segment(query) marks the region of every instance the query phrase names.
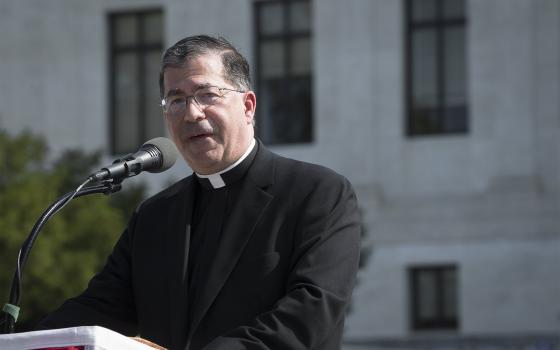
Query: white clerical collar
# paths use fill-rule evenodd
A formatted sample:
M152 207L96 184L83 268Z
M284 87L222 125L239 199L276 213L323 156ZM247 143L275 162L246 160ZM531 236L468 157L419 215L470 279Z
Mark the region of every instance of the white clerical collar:
M197 177L204 179L208 179L214 189L225 187L226 183L221 175L229 171L237 166L244 161L251 152L255 146L257 141L253 138L248 148L242 156L234 163L228 167L218 172L213 174L205 175L195 173Z

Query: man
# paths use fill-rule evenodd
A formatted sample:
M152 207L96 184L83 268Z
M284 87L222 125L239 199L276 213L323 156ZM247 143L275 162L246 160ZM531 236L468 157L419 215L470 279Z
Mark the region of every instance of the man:
M68 301L41 323L40 328L98 324L128 335L138 335L170 349L339 349L344 320L358 266L360 230L356 198L350 183L341 176L325 168L281 157L270 152L254 138L255 93L251 89L248 63L224 38L196 36L182 39L164 53L160 82L164 115L170 134L179 151L195 173L142 203L134 214L103 270L93 278L88 287L81 295Z

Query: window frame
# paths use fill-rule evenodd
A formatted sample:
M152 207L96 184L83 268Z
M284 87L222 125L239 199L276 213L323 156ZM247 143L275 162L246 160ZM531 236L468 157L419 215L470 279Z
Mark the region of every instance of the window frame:
M412 266L408 268L409 294L410 326L412 331L441 330L445 330L454 331L459 329L459 293L459 269L457 265L453 264L446 264L444 265L426 265ZM422 298L422 292L419 284L419 279L422 273L427 273L434 274L435 280L436 316L429 320L425 320L420 317L420 301ZM444 281L444 273L454 272L455 282L454 288L456 305L455 306L455 317L448 317L445 315L444 296L446 292Z
M137 136L139 144L147 140L147 112L144 106L148 84L157 82L147 82L147 78L144 73L148 54L157 51L163 53L165 37L165 27L164 22L165 14L163 8L159 7L151 7L141 9L112 11L107 13L108 31L108 61L109 87L108 91L109 109L109 116L110 154L121 154L133 151L134 150L118 150L116 141L119 132L117 125L117 120L116 67L117 57L122 54L126 54L133 53L138 60L137 74L138 82L137 98L136 99L138 115L138 120L139 131ZM117 35L116 28L116 20L126 16L134 16L136 21L136 31L138 36L135 44L121 45L117 45L116 40ZM146 33L145 18L154 14L160 14L162 19L162 36L160 41L156 43L146 43ZM157 105L157 99L153 102Z
M307 79L310 86L310 90L309 105L310 109L304 124L309 124L309 129L303 139L299 139L295 141L287 140L285 136L280 140L266 140L263 134L263 129L259 128L260 125L274 124L271 120L273 116L266 116L263 110L263 104L257 104L256 125L257 134L268 144L281 145L306 144L314 142L314 117L313 94L313 68L312 63L308 75L291 74L291 59L292 55L291 44L294 40L305 38L309 39L310 45L310 53L312 58L313 52L313 19L312 0L258 0L253 2L254 42L255 72L256 81L255 88L260 97L264 98L262 91L267 79L263 79L261 73L263 69L260 51L261 45L266 42L279 40L282 44L284 51L284 73L282 77L278 79L283 88L281 98L285 98L289 101L292 101L291 94L290 80L295 79ZM282 32L278 34L265 34L261 32L261 21L260 12L262 7L269 5L278 5L279 3L282 7ZM290 29L290 5L295 3L308 3L311 10L309 30L303 30L295 31ZM286 114L292 115L290 107ZM293 102L287 105L294 106Z
M469 121L468 83L468 64L467 59L468 55L467 34L467 0L464 1L465 7L462 17L445 18L444 13L444 0L435 0L436 8L435 18L431 20L414 20L413 15L413 0L404 0L405 44L404 52L405 80L405 111L406 115L405 128L405 134L410 137L446 135L458 135L467 134L470 128ZM436 40L436 54L435 59L436 73L436 86L437 102L435 107L437 118L437 126L428 130L416 130L414 126L415 124L414 109L414 88L413 83L414 67L414 60L412 47L413 43L412 38L415 31L432 28L435 32ZM445 65L446 61L444 35L446 29L452 28L463 27L465 34L465 64L464 68L465 72L465 102L464 106L465 112L464 129L456 130L448 130L444 128L445 92L446 94L445 71Z

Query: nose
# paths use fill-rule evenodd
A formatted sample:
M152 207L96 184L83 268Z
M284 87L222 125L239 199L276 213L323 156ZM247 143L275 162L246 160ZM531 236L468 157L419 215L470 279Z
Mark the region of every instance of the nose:
M192 98L187 100L186 104L186 108L184 118L185 121L197 121L205 118L205 115L202 110L194 99L195 98Z

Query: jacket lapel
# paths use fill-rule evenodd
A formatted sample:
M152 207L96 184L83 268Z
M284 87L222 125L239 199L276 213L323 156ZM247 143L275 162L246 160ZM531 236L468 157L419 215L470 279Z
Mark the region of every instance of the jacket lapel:
M191 316L191 325L189 335L190 339L204 316L228 278L241 254L263 212L274 197L263 189L273 182L271 153L266 150L263 145L259 143L259 149L254 161L243 182L238 203L244 204L235 206L224 225L224 230L221 241L217 249L215 259L206 278L200 281L201 287L197 299L192 305Z
M168 303L170 319L171 340L173 345L172 348L179 348L185 344L187 339L186 335L188 312L187 308L188 302L188 288L186 278L191 228L191 220L194 203L195 191L195 179L191 176L184 180L185 183L179 192L174 195L169 210L167 221L167 227L165 235L166 242L168 281L169 298Z

